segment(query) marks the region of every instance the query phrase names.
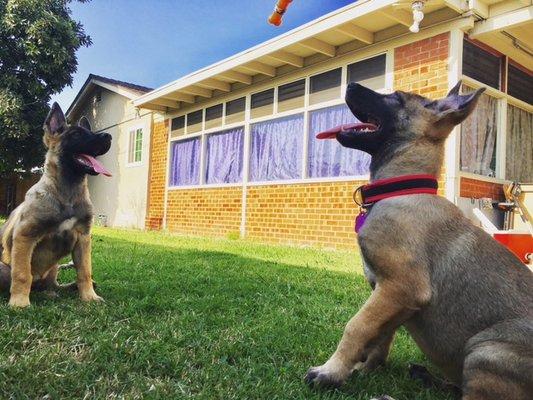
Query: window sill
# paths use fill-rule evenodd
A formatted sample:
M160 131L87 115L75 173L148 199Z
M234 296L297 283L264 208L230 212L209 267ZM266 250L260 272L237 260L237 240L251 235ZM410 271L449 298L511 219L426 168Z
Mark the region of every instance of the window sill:
M317 184L324 183L348 182L369 181L369 175L363 175L359 176L336 177L326 178L315 178L301 179L283 180L271 181L249 182L245 185L248 187L266 186L287 185ZM234 183L230 184L211 184L195 185L173 186L168 186L168 191L183 190L189 190L223 188L242 187L246 186L242 183Z
M506 184L511 183L511 181L499 178L494 177L490 177L478 174L467 172L462 171L458 174L460 178L464 178L476 180L486 182L500 184Z

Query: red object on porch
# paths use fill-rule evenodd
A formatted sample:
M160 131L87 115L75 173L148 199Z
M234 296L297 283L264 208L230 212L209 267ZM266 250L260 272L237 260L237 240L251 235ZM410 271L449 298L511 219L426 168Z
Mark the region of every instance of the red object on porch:
M510 250L524 263L528 263L528 259L525 257L529 254L533 254L533 236L528 233L495 233L494 236L495 239L504 245Z

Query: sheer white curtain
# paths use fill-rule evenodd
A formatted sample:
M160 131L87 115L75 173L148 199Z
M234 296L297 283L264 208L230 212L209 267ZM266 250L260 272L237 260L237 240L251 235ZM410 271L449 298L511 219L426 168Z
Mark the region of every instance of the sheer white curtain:
M508 105L507 120L506 159L506 179L523 182L533 182L533 114L515 106Z
M199 138L195 138L187 140L174 142L173 141L172 148L170 183L171 186L195 185L199 184L200 155L201 147Z
M206 169L205 174L207 184L233 183L242 182L243 159L244 129L241 127L219 133L211 134L207 136L206 154Z
M257 123L251 126L250 181L264 181L281 180L301 178L301 171L303 148L303 114L298 114L293 116Z
M308 173L309 177L323 177L356 176L365 175L369 173L369 169L371 158L369 155L361 151L343 147L337 140L322 140L316 139L316 134L339 125L358 121L350 110L346 105L340 105L338 106L330 107L311 112L309 118L309 156Z
M477 106L473 113L462 123L461 134L461 170L467 172L488 176L495 176L496 160L497 111L498 103L497 99L483 93L480 98ZM467 92L472 91L473 89L466 87L462 91Z

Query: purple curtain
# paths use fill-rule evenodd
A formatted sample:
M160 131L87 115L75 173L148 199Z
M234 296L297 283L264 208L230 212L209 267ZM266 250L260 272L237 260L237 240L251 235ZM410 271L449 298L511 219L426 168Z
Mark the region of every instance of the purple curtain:
M243 159L244 129L242 127L214 134L207 135L206 162L206 183L210 184L223 183L234 183L241 182L242 178Z
M263 122L252 125L251 132L250 181L264 181L281 180L301 178L302 151L303 141L303 114Z
M369 155L361 151L343 147L335 140L319 140L315 138L316 134L339 125L358 121L346 105L340 105L311 112L309 116L309 152L308 177L325 177L354 176L365 175L369 173L369 168L371 159Z
M200 152L201 147L199 137L187 140L174 142L171 144L172 148L170 183L171 186L178 186L195 185L199 184Z

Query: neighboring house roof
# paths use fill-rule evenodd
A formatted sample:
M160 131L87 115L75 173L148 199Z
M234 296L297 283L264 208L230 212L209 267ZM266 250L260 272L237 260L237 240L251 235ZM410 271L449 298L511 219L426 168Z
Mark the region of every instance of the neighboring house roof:
M89 74L87 79L71 104L66 113L67 117L81 104L93 87L97 86L102 87L125 97L131 100L153 90L152 88L147 87L135 84L114 79L93 74Z
M422 23L420 34L410 33L408 28L413 22L410 0L360 0L321 17L304 25L219 62L199 70L132 100L135 106L156 110L175 110L224 93L233 91L260 81L266 77L279 77L300 68L305 68L331 58L348 54L386 43L396 38L412 36L413 41L444 23L451 29L471 30L478 40L501 43L499 51L516 56L516 60L528 66L527 55L520 53L510 41L502 36L502 30L517 27L525 38L533 26L531 20L532 6L524 7L522 3L509 0L482 0L474 2L467 2L460 0L434 0L425 4L425 17Z

